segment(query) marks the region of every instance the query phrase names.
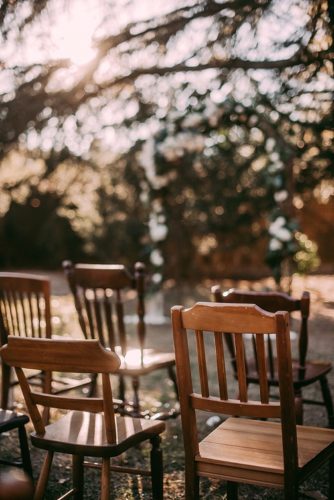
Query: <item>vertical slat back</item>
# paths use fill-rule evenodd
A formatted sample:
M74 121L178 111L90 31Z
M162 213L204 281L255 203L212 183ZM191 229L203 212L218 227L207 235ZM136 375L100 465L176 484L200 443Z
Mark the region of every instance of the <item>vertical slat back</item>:
M198 361L200 381L201 393L203 397L209 397L209 391L208 378L206 358L205 348L203 335L203 331L197 329L195 333L196 335L196 344Z
M110 290L105 290L104 293L104 309L106 322L107 336L108 342L107 344L113 351L116 344L116 341L113 320L113 306L111 298L112 291Z
M261 403L269 403L269 393L267 375L267 367L265 347L264 336L257 335L252 337L254 340L255 348L255 352L257 369L259 376L260 393Z
M117 325L119 338L121 349L122 354L124 355L126 354L127 346L126 333L124 321L124 308L122 298L122 294L121 290L117 289L116 292L116 309Z
M94 310L94 314L95 324L97 332L97 337L102 344L103 345L105 345L104 336L102 317L101 310L102 302L100 297L101 297L98 290L94 289L93 288L93 292L92 305Z
M6 310L6 327L8 328L7 335L13 334L17 334L17 332L15 326L13 314L12 305L11 291L5 289L4 296L4 307Z
M225 363L225 359L223 339L223 334L220 332L214 332L215 343L216 357L217 372L218 378L219 392L220 398L225 400L228 399L228 392L226 370Z
M141 352L141 361L143 364L143 354L145 342L146 333L145 316L145 302L144 298L145 294L145 278L146 276L144 263L138 262L135 265L135 276L134 274L135 285L137 292L137 314L138 318L137 331L139 345Z
M270 334L267 335L268 353L268 368L271 379L274 379L276 374L275 373L275 364L273 351L273 347L271 338Z
M182 424L185 444L186 460L194 457L198 450L198 433L196 423L196 410L201 410L235 416L259 418L281 418L285 471L296 473L297 467L297 448L295 414L289 329L289 316L287 312L270 313L261 309L257 305L245 304L198 303L188 309L178 306L172 307L172 319L178 383L179 387ZM220 368L220 398L209 395L205 382L207 375L203 336L204 331L206 335L213 335L215 340L217 367L224 362L224 352L222 338L223 332L233 332L235 347L240 400L228 399L225 378L225 369ZM246 367L246 358L243 337L250 333L255 336L255 346L260 378L260 398L256 400L247 398ZM266 343L265 337L269 333L276 337L279 377L280 402L269 402L267 358L265 351ZM193 388L188 340L189 335L195 335L198 355L197 362L201 380L201 395L194 393Z
M37 316L38 320L37 323L37 327L38 337L41 338L42 338L42 312L41 308L42 306L39 294L37 293L35 293L35 301L37 312Z
M10 335L28 337L51 338L51 317L50 294L50 284L48 278L21 273L0 273L0 297L1 333L2 343L6 342L6 338Z
M239 390L239 398L241 402L248 402L247 387L247 369L246 362L245 349L243 339L241 334L235 334L236 359L237 369L237 375Z
M217 373L218 377L219 395L220 399L228 399L228 393L226 372L225 361L225 354L224 349L223 336L222 332L214 332L215 339L216 359Z
M27 297L28 302L30 319L31 335L28 336L34 337L35 335L34 315L35 316L33 305L33 294L28 292Z
M15 290L11 290L12 303L13 319L14 321L16 334L19 335L22 331L21 327L21 323L18 311L18 295L16 291ZM39 324L40 322L40 317L39 319Z
M253 334L251 337L252 341L253 354L255 362L256 368L258 371L258 364L257 353L256 342L256 338Z
M256 306L248 304L244 305L228 304L198 303L192 308L182 311L182 323L184 331L188 330L194 334L196 340L197 362L201 392L200 398L210 402L212 411L217 411L217 407L213 405L209 387L209 379L204 337L209 339L213 336L214 340L219 392L219 399L229 405L229 412L233 406L235 414L246 411L252 406L249 401L248 392L246 351L244 341L244 337L250 333L254 335L254 344L260 380L260 392L259 397L253 410L255 415L260 415L263 408L263 417L274 416L280 416L274 403L269 402L268 383L268 374L266 348L268 344L265 339L268 333L275 335L276 319L274 314L263 311ZM238 403L232 403L228 395L223 337L226 331L235 331L229 334L231 339L234 343L237 380L238 384ZM247 402L246 409L239 410ZM214 365L210 363L210 371ZM204 405L203 401L197 404Z
M82 297L81 304L84 304L84 309L81 309L80 313L83 320L86 326L85 330L88 334L87 338L94 339L98 338L98 335L96 334L94 322L94 303L92 298L92 294L94 293L91 289L87 288L80 287L78 292Z
M27 301L26 301L23 293L21 292L19 292L20 301L21 313L23 318L24 330L26 333L28 330L28 325L27 318L28 320L27 313L28 311L26 307L27 307Z
M124 318L124 302L127 290L134 288L137 292L137 330L139 346L143 351L145 335L145 328L144 317L145 313L144 298L144 265L136 262L135 269L135 276L131 275L123 265L100 265L78 264L74 265L69 261L65 261L63 265L75 303L80 325L86 338L98 338L104 346L108 346L113 350L118 343L120 345L122 354L125 355L127 350L127 335Z
M3 289L0 289L0 338L1 344L2 346L5 342L6 343L8 328L8 317L6 304L5 299L5 293Z
M300 380L304 376L305 368L304 369L307 354L308 340L308 322L310 307L310 294L304 291L302 295L301 299L296 299L289 295L281 292L260 292L231 289L223 293L218 285L212 286L212 294L214 302L246 304L245 303L255 304L265 310L273 313L279 311L286 311L290 313L295 312L300 312L301 316L300 330L298 343L299 351L299 364L300 366L299 375ZM270 375L271 379L277 379L277 368L275 364L274 348L271 337L268 335L268 344L267 369ZM232 359L232 363L235 367L232 348L229 347ZM227 335L226 340L229 346L230 344ZM257 361L255 357L255 365Z
M308 320L310 312L310 294L304 290L300 303L301 317L301 323L299 339L299 364L303 373L304 371L306 359L308 344ZM303 374L301 372L301 377Z

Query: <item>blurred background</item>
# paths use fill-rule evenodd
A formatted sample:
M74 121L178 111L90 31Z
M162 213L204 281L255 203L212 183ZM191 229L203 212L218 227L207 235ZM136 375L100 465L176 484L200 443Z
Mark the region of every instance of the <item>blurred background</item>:
M0 3L1 42L0 47L0 266L4 269L59 269L62 260L133 264L137 259L147 263L157 286L168 279L170 283L222 277L257 278L272 275L278 284L284 274L317 272L334 273L334 178L333 113L334 3L321 0L168 0L84 0L13 0Z

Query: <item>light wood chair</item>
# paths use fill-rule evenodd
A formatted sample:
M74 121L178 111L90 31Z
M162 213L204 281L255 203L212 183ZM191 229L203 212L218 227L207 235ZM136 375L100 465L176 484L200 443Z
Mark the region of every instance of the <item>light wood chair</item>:
M169 377L173 383L177 398L177 387L174 369L175 365L175 357L173 352L160 352L154 349L146 347L145 298L145 269L144 264L137 262L135 266L134 276L122 265L102 265L80 264L73 265L70 261L64 261L63 265L73 297L80 325L85 338L90 339L98 338L103 346L109 347L121 357L121 365L118 371L119 375L119 399L124 402L124 408L129 402L126 397L125 377L131 378L134 397L130 411L132 416L142 416L139 396L140 378L158 370L166 369ZM137 348L129 348L129 336L124 314L129 290L136 305L136 310L132 311L135 321ZM165 414L159 414L160 418L174 417L179 413L173 409Z
M217 284L212 289L213 301L227 303L252 303L269 312L286 311L290 314L297 311L300 315L300 326L298 340L298 359L293 359L292 364L293 385L295 396L297 424L303 424L303 404L324 405L328 416L329 427L334 429L334 411L332 398L327 379L327 374L332 370L332 364L328 362L307 360L308 336L308 323L310 308L310 294L305 290L299 300L287 294L279 292L260 292L231 289L223 293ZM270 335L267 339L269 356L268 361L268 382L270 387L278 387L277 361L273 355L273 349ZM319 383L323 400L303 398L302 389L314 383ZM256 355L247 364L247 384L259 384L259 377L256 366ZM235 353L233 343L230 336L226 334L225 339L234 367ZM253 338L253 348L255 346Z
M188 309L178 306L172 307L172 318L177 371L186 462L186 500L199 499L199 478L203 476L227 481L228 499L236 499L238 495L238 483L248 483L284 489L285 500L298 499L298 485L312 473L329 460L330 464L330 499L334 494L334 430L302 426L296 426L289 331L289 316L287 312L270 313L250 304L243 305L208 303L198 303ZM248 332L254 333L259 377L259 397L249 401L248 394L246 368L246 353L242 336ZM275 338L276 343L280 401L272 402L269 398L267 368L266 337L269 332ZM231 334L236 354L235 360L239 397L232 399L227 381L223 332ZM231 416L199 442L196 415L197 409ZM188 336L195 342L200 383L200 393L194 393L192 369L190 361ZM212 381L208 375L214 366L218 379L217 395L212 394ZM206 345L210 339L214 345L215 354L206 362ZM278 421L259 420L271 418Z
M109 499L110 486L109 482L110 470L138 474L151 475L153 499L161 499L163 490L162 453L160 446L160 435L165 429L165 422L114 415L112 392L109 374L118 370L120 361L116 354L103 348L97 340L58 340L14 337L10 336L7 345L3 346L0 352L4 361L15 369L35 430L31 435L32 444L38 448L48 450L46 455L36 487L34 498L36 500L43 498L53 458L55 452L71 454L73 458L73 487L71 491L77 500L83 497L83 473L84 457L102 457L101 500ZM61 371L67 373L101 373L103 398L73 397L35 392L31 388L25 373L25 369L36 369L46 371ZM134 469L110 464L110 459L147 440L151 441L151 470ZM61 409L71 410L54 423L45 426L37 405ZM87 463L88 466L97 467L96 463ZM67 498L67 494L61 498Z
M20 273L0 272L0 345L6 344L9 336L51 338L52 334L50 297L50 283L48 277ZM68 379L53 377L51 373L30 374L30 382L42 387L43 392L51 392L61 393L91 384L91 378L87 376L84 380ZM10 367L2 362L1 408L5 409L9 408L10 390L19 382L13 379Z

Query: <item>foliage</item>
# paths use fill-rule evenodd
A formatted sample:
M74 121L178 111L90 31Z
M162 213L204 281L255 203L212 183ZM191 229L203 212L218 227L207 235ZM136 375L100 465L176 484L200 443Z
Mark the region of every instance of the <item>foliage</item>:
M294 259L296 263L297 271L301 274L305 274L313 271L317 269L320 263L318 255L318 248L315 242L311 241L304 233L297 232L295 236L298 243L298 250L295 254Z
M6 242L7 251L1 258L2 265L13 265L9 256L19 240L11 237L16 221L17 202L36 215L33 227L26 234L36 233L43 248L43 229L37 211L46 210L45 220L65 221L75 240L59 235L64 229L48 230L48 246L58 249L51 260L50 253L37 253L40 265L54 264L74 251L91 259L106 260L149 259L156 268L156 282L163 277L188 278L201 270L222 271L223 255L237 248L258 248L255 243L269 240L268 262L279 263L287 256L294 255L298 247L287 242L273 250L273 239L267 235L276 213L289 223L297 217L295 202L307 198L321 182L333 180L333 7L325 0L225 0L164 2L87 0L84 5L76 0L23 1L2 2L0 10L2 78L4 89L0 106L1 178L6 201L1 204L0 238ZM88 62L78 64L71 58L76 36L82 47L76 55L84 56L84 39L79 37L79 29L91 30L93 45ZM71 19L70 34L73 38L63 51L55 49L66 16ZM20 165L21 175L14 175L17 157L25 156L27 165L43 163L32 179L24 174L26 166ZM24 247L32 239L18 230ZM46 195L55 201L49 204L39 203ZM13 175L4 175L10 161Z

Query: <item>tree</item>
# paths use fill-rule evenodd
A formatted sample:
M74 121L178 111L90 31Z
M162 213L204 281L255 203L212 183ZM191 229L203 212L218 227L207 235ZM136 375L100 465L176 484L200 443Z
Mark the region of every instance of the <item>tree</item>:
M107 227L100 235L110 241L121 240L134 216L123 219L123 224L112 216L122 204L108 184L125 184L135 203L131 206L137 216L135 237L128 244L144 257L151 249L158 269L168 259L167 276L188 277L209 258L216 263L223 252L267 238L268 218L282 223L278 232L285 240L270 241L269 260L277 269L285 256L296 252L295 240L289 240L286 231L295 232L293 219L294 205L312 196L316 187L333 178L333 117L332 113L333 39L333 10L329 2L319 0L191 1L161 3L117 1L113 2L68 2L78 15L72 19L74 35L88 4L99 9L101 23L94 39L94 54L88 63L76 67L69 60L51 58L52 24L67 3L60 0L39 1L28 0L21 2L3 2L0 15L5 53L15 49L17 53L3 62L3 73L9 83L0 106L0 136L4 160L14 150L24 148L25 154L44 157L46 167L44 177L50 177L64 160L75 161L79 168L93 168L100 178L100 215L108 207ZM34 30L49 34L45 49L24 60L25 47L34 40ZM130 162L133 175L126 177L116 172ZM90 241L95 241L95 257L99 236L95 226L94 237L83 235ZM110 243L110 257L121 257L121 248L114 254ZM176 242L180 243L178 251L172 250Z

